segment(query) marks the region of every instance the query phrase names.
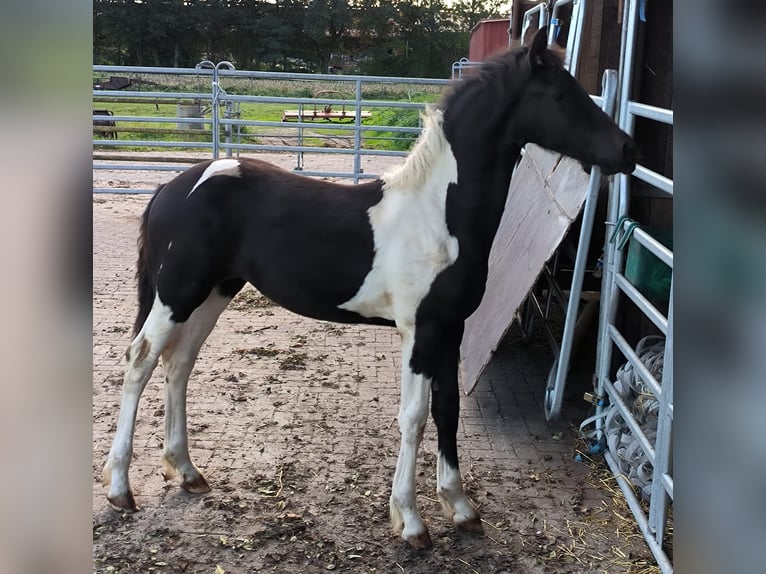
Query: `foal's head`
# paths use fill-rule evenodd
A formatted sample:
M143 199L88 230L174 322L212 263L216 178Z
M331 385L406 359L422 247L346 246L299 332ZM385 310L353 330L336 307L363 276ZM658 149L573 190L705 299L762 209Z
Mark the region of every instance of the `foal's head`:
M636 146L632 138L622 131L592 100L586 92L563 66L560 56L547 48L546 29L541 29L535 36L530 46L509 51L486 62L476 75L457 85L444 101L446 130L454 147L456 140L469 140L468 145L475 146L480 139L489 140L498 151L533 143L589 164L600 166L605 174L620 172L631 173L635 167Z
M563 66L559 57L547 48L547 38L544 30L536 35L530 47L525 49L526 65L529 73L525 88L521 93L515 115L518 119L517 129L523 139L592 165L599 165L605 174L620 172L629 173L635 169L636 149L634 140L620 129L592 100L585 91Z

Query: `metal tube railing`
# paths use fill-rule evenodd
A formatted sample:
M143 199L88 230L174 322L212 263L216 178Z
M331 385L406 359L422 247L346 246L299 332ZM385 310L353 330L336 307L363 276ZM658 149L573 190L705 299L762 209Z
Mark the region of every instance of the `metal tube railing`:
M648 518L630 482L623 473L613 453L607 448L605 458L621 489L640 529L663 574L672 574L673 566L665 550L668 508L673 496L671 457L673 406L673 306L672 272L667 318L622 274L623 254L614 242L607 240L604 249L604 267L596 374L596 436L601 439L606 431L604 417L606 409L618 409L630 432L653 466ZM621 81L620 85L618 122L621 128L632 135L636 117L673 125L673 111L632 101L639 0L625 0L620 61ZM620 294L625 294L665 337L661 383L657 381L615 325ZM612 352L615 345L635 369L636 377L645 383L658 400L659 410L654 445L649 441L634 416L610 380ZM621 175L615 178L610 193L607 225L615 226L627 214L630 200L630 175ZM635 226L632 237L643 247L673 269L673 252L652 236L650 231ZM648 183L672 198L673 192L672 180L639 164L631 175Z
M608 328L610 337L615 344L624 356L638 373L641 381L647 384L654 395L658 400L661 397L662 391L659 383L649 370L644 364L628 342L614 325L609 325Z
M93 145L106 148L129 147L175 148L181 150L196 149L210 152L215 160L224 150L228 156L240 151L274 151L296 153L299 159L299 170L305 175L349 178L356 182L376 175L363 173L361 156L405 157L408 152L382 149L363 149L364 141L377 139L373 134L391 133L387 140L410 134L419 134L421 127L366 125L362 123L362 108L388 108L422 110L427 104L409 101L363 100L365 86L380 84L447 86L451 81L440 79L321 74L300 74L281 72L257 72L234 70L230 63L203 61L192 69L110 66L93 66L94 73L127 73L140 76L157 75L203 78L210 81L211 92L173 90L168 92L129 90L93 90L93 101L106 103L131 102L160 104L185 103L201 104L212 108L211 117L160 117L94 114L93 122L111 122L104 130L94 125L94 135L104 131L121 132L112 122L133 123L123 127L122 134L141 133L140 124L147 124L147 133L164 129L160 124L177 124L179 128L167 130L173 133L182 126L209 125L207 130L189 130L189 136L197 135L202 141L171 141L136 139L108 139L103 137L93 140ZM227 94L220 83L226 80L293 80L299 82L329 82L345 84L354 83L354 99L343 99ZM246 120L231 116L231 108L234 104L260 104L294 105L304 110L309 105L347 106L355 110L353 123L319 124L307 121L301 116L297 122ZM349 173L327 172L318 170L306 171L301 161L304 153L353 155L353 167ZM269 134L242 134L243 127L296 129L300 145L270 145L266 142L248 142L247 138L263 138L276 137ZM123 169L133 171L176 171L175 166L157 166L149 159L135 166L136 157L125 158L135 165L118 164L116 158L105 164L95 156L94 169ZM303 145L303 130L309 128L319 133L311 138L333 137L353 142L353 149ZM328 135L329 129L345 132L348 136ZM226 106L226 114L219 113L222 105Z
M622 292L630 298L635 305L641 310L646 317L650 319L655 326L661 331L663 335L667 335L668 331L668 322L666 318L622 273L615 274L615 285L619 287Z
M583 212L581 227L571 285L567 303L566 316L560 350L549 374L544 402L544 411L548 420L559 416L562 404L574 335L591 236L597 207L598 195L602 180L600 167L594 166L591 171ZM602 99L604 112L611 116L614 112L617 83L617 73L613 70L605 70L602 80Z

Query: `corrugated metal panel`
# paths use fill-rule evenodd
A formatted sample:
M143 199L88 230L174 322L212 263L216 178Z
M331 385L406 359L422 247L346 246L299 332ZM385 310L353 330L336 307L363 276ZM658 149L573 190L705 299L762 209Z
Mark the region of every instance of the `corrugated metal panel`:
M471 33L469 48L469 61L483 61L492 55L508 48L510 21L507 17L503 19L487 20L479 22L474 28Z

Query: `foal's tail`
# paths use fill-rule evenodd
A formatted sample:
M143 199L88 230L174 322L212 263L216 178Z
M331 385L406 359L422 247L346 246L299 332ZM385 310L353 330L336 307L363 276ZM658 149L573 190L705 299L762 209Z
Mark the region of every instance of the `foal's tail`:
M133 330L134 337L139 333L150 312L154 299L156 286L153 280L153 274L151 271L149 263L149 250L147 234L147 230L150 211L153 203L159 193L165 184L161 184L156 191L148 203L143 214L138 241L137 242L138 250L137 269L136 276L139 307Z

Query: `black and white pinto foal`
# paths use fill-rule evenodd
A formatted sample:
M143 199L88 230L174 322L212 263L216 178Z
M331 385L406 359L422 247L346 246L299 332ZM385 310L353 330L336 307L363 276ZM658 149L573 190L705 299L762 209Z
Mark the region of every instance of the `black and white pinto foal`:
M513 168L524 143L531 142L602 168L605 173L631 172L635 165L635 143L598 108L547 47L543 29L530 46L508 52L485 64L476 75L455 85L438 107L425 113L423 133L403 166L375 181L349 186L306 178L254 159L221 159L195 165L158 190L145 210L139 243L138 278L139 306L134 338L129 347L118 425L103 475L111 506L124 511L137 510L128 477L138 400L161 356L166 374L163 462L165 478L180 475L182 488L194 493L208 492L208 483L190 459L186 423L187 382L200 348L231 299L248 281L277 304L302 315L328 321L396 326L402 338L401 401L398 418L402 439L389 503L393 529L415 548L430 545L430 536L416 506L415 485L416 455L428 415L429 400L438 435L437 494L448 517L459 527L481 529L479 515L463 492L456 442L459 402L457 371L465 319L478 307L485 288L489 251L503 211Z

